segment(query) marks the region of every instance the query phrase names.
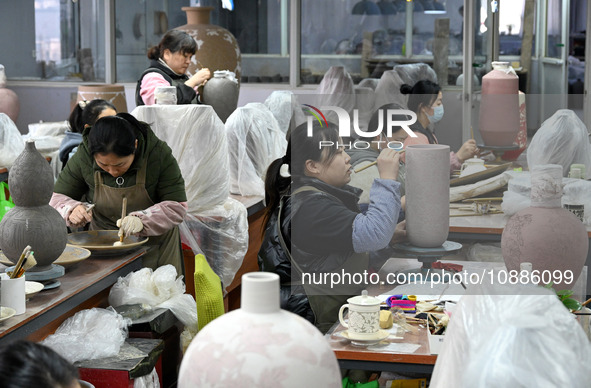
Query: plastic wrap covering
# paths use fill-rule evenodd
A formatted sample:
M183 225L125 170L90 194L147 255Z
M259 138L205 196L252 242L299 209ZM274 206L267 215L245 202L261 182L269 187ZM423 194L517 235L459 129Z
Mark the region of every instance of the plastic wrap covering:
M225 124L228 139L230 154L230 193L246 196L264 196L264 176L269 165L276 159L284 155L287 145L284 133L279 129L279 125L271 112L263 103L251 103L234 111Z
M211 106L203 105L154 105L137 107L132 113L137 119L148 123L157 136L168 144L179 165L185 184L188 202L188 213L197 214L218 204L223 204L228 196L229 188L228 146L223 124Z
M204 254L210 266L220 278L224 288L231 284L237 271L241 266L248 247L248 215L245 206L236 200L228 198L226 202L196 216L187 215L184 222L180 225L181 240L192 248L195 254L202 253Z
M589 142L589 135L586 126L577 116L572 110L563 109L558 111L545 121L542 124L532 139L527 151L527 161L530 170L537 165L544 164L558 164L562 166L563 170L563 176L566 176L570 168L571 164L585 164L587 171L591 171L591 146Z
M485 388L496 387L588 387L591 370L591 346L581 326L552 291L539 287L519 284L515 285L476 286L468 290L455 308L450 320L442 350L438 356L429 387Z
M368 125L373 113L373 107L375 103L375 91L368 87L362 87L359 86L355 87L356 103L355 107L358 112L358 118L359 128L366 133L368 129Z
M328 69L319 85L317 89L317 96L315 106L320 109L323 106L336 106L342 108L348 113L350 118L352 118L352 112L355 107L356 99L353 80L348 72L342 66L333 66ZM330 110L322 111L328 121L338 124L339 121L336 113Z
M95 308L79 311L73 316L65 320L54 333L41 342L44 345L48 346L72 363L79 361L103 358L117 355L128 334L127 327L133 322L128 318L124 318L110 307L106 309Z
M25 144L20 132L13 121L4 113L0 113L0 168L5 167L10 168L14 162L15 159L23 152Z
M377 78L366 78L359 82L358 86L361 87L368 87L375 91L378 85L379 81L379 79Z
M23 135L23 140L34 139L37 150L45 157L51 157L50 165L55 179L62 170L62 162L59 157L59 149L67 131L69 130L69 125L67 121L61 121L59 122L43 122L31 124L28 125L29 130L28 134Z
M280 130L285 134L290 130L305 122L306 119L299 102L297 96L290 91L274 91L264 102L265 106L270 110L278 122Z
M397 65L391 70L384 72L376 88L376 98L374 110L386 104L394 103L406 108L407 106L408 97L400 93L400 88L404 83L412 86L417 82L425 79L437 83L437 76L434 70L428 65L424 63Z
M117 282L111 289L109 295L109 302L111 306L116 307L124 305L141 304L149 306L153 309L163 308L168 309L187 327L196 327L197 323L197 318L196 303L192 295L185 293L185 285L181 276L177 277L177 273L175 267L171 265L165 265L153 270L150 268L146 268L130 273L124 277L120 277Z

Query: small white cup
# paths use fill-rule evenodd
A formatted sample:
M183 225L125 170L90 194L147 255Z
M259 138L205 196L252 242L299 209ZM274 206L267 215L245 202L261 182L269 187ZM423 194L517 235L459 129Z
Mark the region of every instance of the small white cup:
M484 165L484 160L479 158L471 158L466 160L465 160L461 167L460 171L460 177L466 176L486 170L486 168Z
M155 103L159 105L177 105L177 101L176 86L160 86L156 87L154 97L155 95Z
M24 314L26 310L25 279L25 275L11 280L7 274L3 272L0 276L0 305L14 309L16 311L16 315Z
M375 338L379 331L379 324L380 300L376 298L367 295L367 291L363 291L362 296L357 296L347 299L347 304L342 305L339 311L339 320L342 325L347 328L349 337L353 339L368 340ZM349 316L348 323L344 321L343 312L347 307L349 310Z

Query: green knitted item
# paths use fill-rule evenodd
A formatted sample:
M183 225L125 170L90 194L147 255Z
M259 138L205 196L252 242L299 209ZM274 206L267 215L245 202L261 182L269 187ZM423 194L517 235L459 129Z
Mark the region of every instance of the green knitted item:
M224 308L222 288L220 279L216 273L212 270L203 254L199 254L195 256L195 271L194 275L195 289L195 296L197 309L198 323L198 329L201 330L207 324L218 317L224 314Z

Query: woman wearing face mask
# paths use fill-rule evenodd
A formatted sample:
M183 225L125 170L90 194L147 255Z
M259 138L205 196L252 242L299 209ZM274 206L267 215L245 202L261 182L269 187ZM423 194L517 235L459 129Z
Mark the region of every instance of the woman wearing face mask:
M444 114L444 107L442 103L442 93L439 85L429 80L420 80L412 87L407 84L403 84L400 89L401 94L409 94L408 108L416 113L417 117L417 121L410 127L418 137L408 137L404 143L405 149L408 145L417 144L437 144L438 142L433 131L429 127L430 124L434 124L441 120ZM464 143L456 153L450 152L450 167L451 171L460 169L463 161L474 156L479 152L474 139L470 139Z

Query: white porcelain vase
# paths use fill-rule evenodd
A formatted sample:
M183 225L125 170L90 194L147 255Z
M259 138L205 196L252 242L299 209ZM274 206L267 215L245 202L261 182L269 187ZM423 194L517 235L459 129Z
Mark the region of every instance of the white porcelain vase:
M279 309L279 275L263 272L254 272L243 275L242 280L241 308L230 312L214 320L201 330L189 346L181 364L179 375L179 388L200 387L255 387L259 388L272 387L341 387L341 373L335 355L325 338L311 323L292 313Z
M406 220L407 235L411 244L418 247L427 248L433 248L441 246L446 240L449 232L449 201L450 149L448 145L429 144L427 145L411 145L406 148Z

